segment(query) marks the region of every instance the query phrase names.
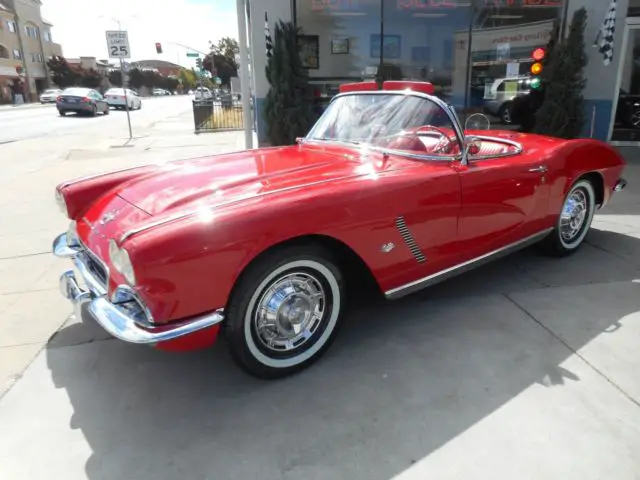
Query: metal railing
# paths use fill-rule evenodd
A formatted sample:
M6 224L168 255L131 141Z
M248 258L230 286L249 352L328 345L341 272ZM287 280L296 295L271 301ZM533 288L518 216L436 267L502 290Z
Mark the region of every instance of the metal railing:
M241 100L231 95L224 95L217 98L206 98L193 101L194 125L196 134L210 132L242 130L244 128L243 119L243 109Z

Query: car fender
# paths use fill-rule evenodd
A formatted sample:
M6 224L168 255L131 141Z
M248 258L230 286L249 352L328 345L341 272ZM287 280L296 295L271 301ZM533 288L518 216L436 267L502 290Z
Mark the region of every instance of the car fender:
M219 211L204 210L189 216L155 226L128 237L121 245L128 251L136 269L136 277L139 281L138 290L157 322L163 323L225 307L238 278L251 262L270 249L296 239L313 237L331 239L351 249L376 276L366 256L350 238L358 227L344 198L350 194L344 193L321 196L313 202L297 201L288 195L263 201L256 199L223 208ZM352 184L351 195L356 194L357 187Z
M625 166L625 161L616 149L602 141L591 139L572 139L562 143L551 156L551 166L555 181L551 188L550 199L550 207L552 211L558 212L568 192L578 179L587 175L593 175L596 182L595 188L599 197L599 202L602 206L608 202L612 191Z

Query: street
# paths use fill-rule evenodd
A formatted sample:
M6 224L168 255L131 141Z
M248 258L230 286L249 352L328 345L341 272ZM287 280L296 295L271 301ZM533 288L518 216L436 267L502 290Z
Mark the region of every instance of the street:
M91 135L103 130L117 129L121 130L123 136L128 136L127 120L125 111L111 109L110 114L106 116L99 114L95 117L81 116L70 114L64 117L60 117L54 104L37 104L20 108L12 107L6 107L0 108L0 144L22 140L57 135ZM130 114L135 135L138 128L142 127L163 115L171 116L191 109L191 96L182 95L166 97L143 97L143 108L138 111L131 111Z
M129 143L125 112L113 111L105 118L59 117L53 106L0 109L0 158L3 168L0 199L0 480L91 479L162 480L189 479L334 480L491 479L633 480L640 478L640 348L640 155L631 151L625 177L630 185L596 216L586 244L576 255L560 259L545 258L526 250L396 302L364 301L349 313L345 326L327 355L310 369L281 381L258 381L241 373L230 361L224 340L207 352L168 353L113 340L91 320L74 318L71 306L58 292L58 277L68 263L50 254L52 239L69 225L54 203L54 185L77 176L147 163L237 150L243 148L243 131L194 135L190 97L143 99L143 109L132 113L134 140Z

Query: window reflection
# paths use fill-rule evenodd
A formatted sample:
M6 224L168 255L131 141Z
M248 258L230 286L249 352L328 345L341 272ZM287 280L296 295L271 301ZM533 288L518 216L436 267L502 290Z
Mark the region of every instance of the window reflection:
M377 79L386 80L412 80L429 81L434 85L436 95L455 106L459 113L483 112L490 115L491 122L501 127L517 128L509 114L511 102L517 97L529 94L531 55L535 48L546 46L555 19L562 16L564 0L296 0L296 20L304 35L318 37L318 62L309 71L310 80L315 86L320 113L337 92L340 83ZM305 47L306 55L314 50Z
M538 47L546 47L556 19L561 17L562 9L561 0L482 0L475 3L474 27L472 31L470 56L471 66L467 111L481 111L490 115L490 120L501 128L518 128L511 110L514 99L530 94L530 68L533 63L532 52ZM464 78L457 81L464 82Z

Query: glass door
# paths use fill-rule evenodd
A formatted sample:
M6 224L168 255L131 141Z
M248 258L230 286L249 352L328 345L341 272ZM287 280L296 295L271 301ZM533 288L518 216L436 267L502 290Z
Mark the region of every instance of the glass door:
M622 53L619 70L619 87L617 100L613 106L614 116L611 141L618 143L640 142L640 25L628 23L627 27L626 40L623 44L624 49Z

